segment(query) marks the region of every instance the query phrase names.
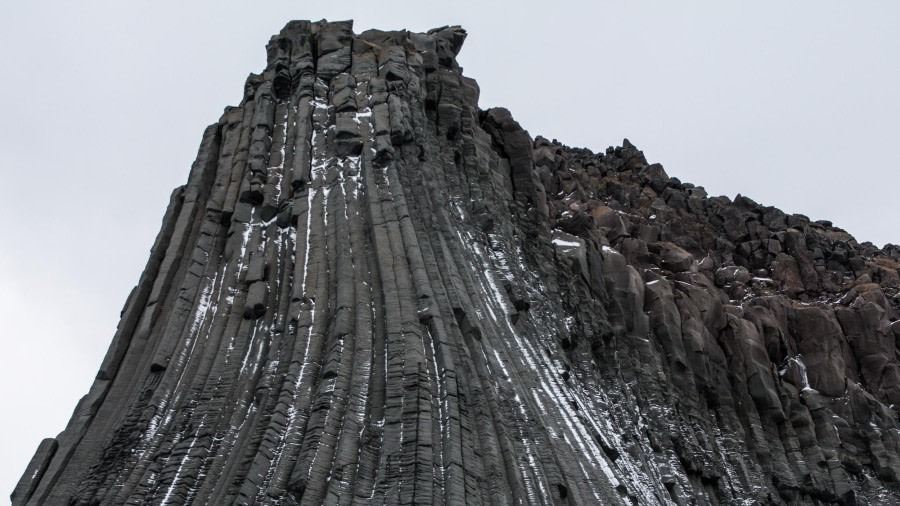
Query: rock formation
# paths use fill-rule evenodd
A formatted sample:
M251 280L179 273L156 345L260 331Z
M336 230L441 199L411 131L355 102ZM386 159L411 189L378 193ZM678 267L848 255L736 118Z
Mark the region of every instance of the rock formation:
M822 504L900 503L899 247L861 243L832 224L762 206L747 198L709 197L702 188L672 178L628 142L601 155L528 135L505 109L478 109L479 88L456 63L466 32L455 26L422 33L370 31L354 34L351 22L297 21L270 40L265 72L248 77L243 101L206 130L186 185L175 190L145 271L123 308L120 325L93 384L59 437L43 440L12 496L13 504Z

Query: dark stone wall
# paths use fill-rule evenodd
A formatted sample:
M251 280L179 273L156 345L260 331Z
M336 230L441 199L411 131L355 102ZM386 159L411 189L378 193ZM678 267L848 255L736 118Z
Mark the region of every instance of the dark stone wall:
M187 184L174 192L144 273L125 305L120 325L94 384L59 437L44 440L12 496L13 504L484 504L886 504L900 501L898 323L899 247L879 249L827 224L761 206L747 198L709 198L701 188L670 178L629 142L600 155L528 135L505 109L479 110L477 84L464 76L456 60L466 33L456 26L421 33L369 31L354 35L351 23L294 21L269 41L267 68L247 80L244 100L206 130Z

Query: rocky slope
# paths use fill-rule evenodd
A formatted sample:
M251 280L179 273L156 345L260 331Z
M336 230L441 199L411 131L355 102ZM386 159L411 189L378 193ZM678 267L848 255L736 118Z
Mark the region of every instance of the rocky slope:
M733 201L670 177L628 142L602 155L529 136L504 109L479 110L477 83L464 76L456 60L466 33L456 26L422 33L369 31L354 35L351 22L291 22L269 42L266 70L247 79L244 100L206 130L187 184L175 190L145 271L123 309L122 320L95 381L60 436L43 441L12 495L13 504L442 504L886 504L900 502L900 373L898 368L900 248L860 244L842 230L738 197Z

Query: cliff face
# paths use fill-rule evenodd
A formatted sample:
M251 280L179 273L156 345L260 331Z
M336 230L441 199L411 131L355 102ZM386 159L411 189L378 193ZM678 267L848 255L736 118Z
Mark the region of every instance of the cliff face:
M614 504L899 503L900 450L898 341L900 337L899 248L863 245L832 225L761 206L746 198L708 198L703 189L670 178L630 143L601 155L528 136L505 109L478 110L478 87L455 62L466 33L456 26L417 33L369 31L354 35L350 22L291 22L269 42L267 69L247 80L244 100L206 130L187 184L175 190L145 271L123 309L121 323L91 390L59 437L43 441L12 496L13 504L260 504L483 503Z

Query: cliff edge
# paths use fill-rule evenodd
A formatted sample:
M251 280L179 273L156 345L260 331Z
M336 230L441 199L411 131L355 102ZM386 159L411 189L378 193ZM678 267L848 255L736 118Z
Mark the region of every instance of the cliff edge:
M458 26L421 33L370 30L355 35L351 22L293 21L269 41L267 68L247 79L243 101L206 130L186 185L174 191L146 268L124 307L120 324L90 392L81 400L64 432L42 442L11 497L14 504L823 504L900 504L900 368L897 363L900 334L900 247L864 244L829 223L764 207L745 197L709 197L702 188L671 178L629 142L600 154L528 135L505 109L479 110L477 83L464 75L456 60L466 35Z

